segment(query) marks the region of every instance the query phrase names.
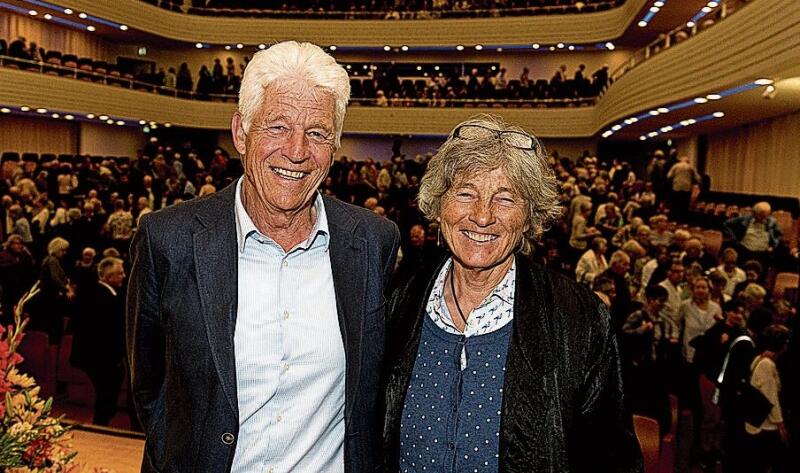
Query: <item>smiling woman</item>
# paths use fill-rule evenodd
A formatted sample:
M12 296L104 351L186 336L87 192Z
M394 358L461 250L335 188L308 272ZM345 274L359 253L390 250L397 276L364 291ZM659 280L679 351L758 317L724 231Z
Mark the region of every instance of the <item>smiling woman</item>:
M386 462L392 471L422 471L417 465L448 464L456 471L574 471L637 472L643 468L638 444L632 432L630 416L624 415L616 345L605 306L588 290L527 260L530 244L559 213L555 179L536 137L495 117L482 114L459 124L429 163L419 190L419 207L428 219L438 221L451 255L397 281L390 300L386 331L393 334L386 347L386 415L384 431Z

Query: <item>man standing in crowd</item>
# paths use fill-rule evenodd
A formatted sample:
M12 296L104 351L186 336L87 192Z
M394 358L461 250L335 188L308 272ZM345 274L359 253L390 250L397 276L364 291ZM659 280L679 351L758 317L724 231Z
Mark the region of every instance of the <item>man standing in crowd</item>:
M255 55L244 74L238 109L232 120L233 142L244 163L244 177L217 193L144 216L134 239L128 303L127 330L132 383L137 412L147 435L142 471L246 472L266 471L364 472L376 470L382 420L378 407L378 386L384 336L384 287L392 271L400 237L396 225L365 210L322 196L316 191L330 169L340 138L350 89L347 72L318 47L308 43L283 42Z
M689 161L688 156L681 156L678 160L669 170L666 177L671 181L671 189L672 191L670 208L675 220L682 223L686 221L689 209L692 186L700 183L700 176L694 167Z
M744 261L755 259L767 267L771 261L771 255L780 242L782 234L775 218L771 216L771 207L769 203L763 201L754 204L752 215L746 215L729 219L723 223L723 232L726 239L733 243Z
M124 364L125 353L124 332L124 303L121 291L125 277L123 260L113 257L105 257L97 266L97 278L94 283L81 288L71 329L73 333L73 345L70 361L72 365L84 371L90 379L95 391L95 401L93 423L97 425L109 425L116 411L117 402L125 371Z

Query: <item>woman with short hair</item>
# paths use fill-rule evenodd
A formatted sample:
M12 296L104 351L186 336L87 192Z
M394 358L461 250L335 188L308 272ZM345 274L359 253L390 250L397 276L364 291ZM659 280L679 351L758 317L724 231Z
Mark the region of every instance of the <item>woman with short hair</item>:
M537 238L559 213L557 184L537 138L494 116L480 115L458 125L430 162L419 190L419 208L429 220L438 222L449 253L397 282L388 303L384 442L387 471L505 472L566 471L642 472L642 459L629 416L624 413L617 348L607 309L588 288L529 261L530 241Z

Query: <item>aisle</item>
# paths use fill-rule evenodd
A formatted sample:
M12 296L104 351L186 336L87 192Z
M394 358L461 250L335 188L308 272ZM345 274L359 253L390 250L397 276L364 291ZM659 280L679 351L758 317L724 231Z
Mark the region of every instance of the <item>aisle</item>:
M139 437L131 438L127 432L112 430L100 431L93 427L89 431L80 426L76 426L73 431L73 449L79 453L75 460L79 472L138 473L140 470L144 444L144 439Z

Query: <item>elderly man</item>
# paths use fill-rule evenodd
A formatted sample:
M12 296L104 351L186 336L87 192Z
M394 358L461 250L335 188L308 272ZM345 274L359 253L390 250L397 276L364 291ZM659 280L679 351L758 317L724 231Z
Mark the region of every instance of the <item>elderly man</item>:
M348 73L316 45L286 41L254 55L244 74L238 109L232 120L233 143L243 159L245 175L230 186L208 196L145 215L132 245L132 267L128 301L127 334L133 391L137 411L147 436L142 471L242 472L372 472L377 465L382 419L378 407L378 383L384 343L384 286L393 268L400 234L395 224L370 212L321 195L316 189L327 175L340 140L349 92Z
M752 215L746 215L729 219L723 223L723 233L726 239L734 244L743 260L758 259L762 264L769 265L773 250L779 245L782 234L774 217L771 217L771 207L769 203L761 201L754 205Z

